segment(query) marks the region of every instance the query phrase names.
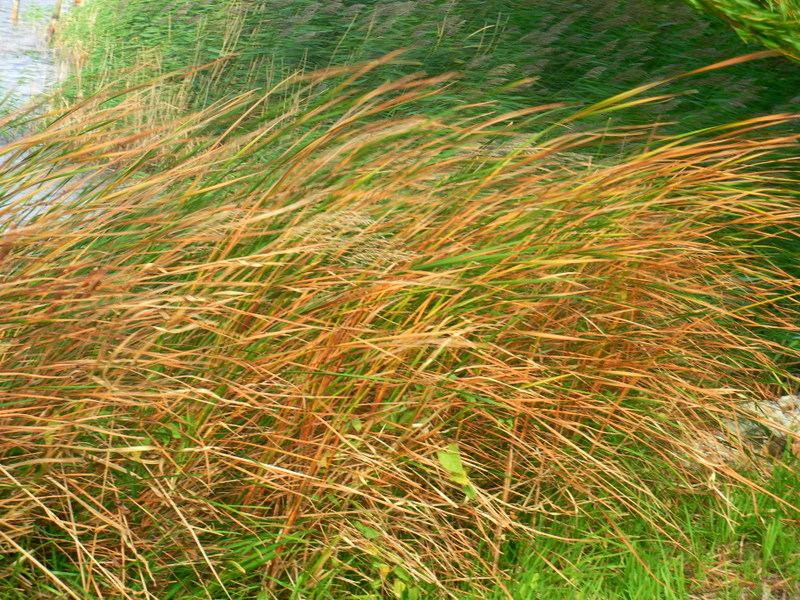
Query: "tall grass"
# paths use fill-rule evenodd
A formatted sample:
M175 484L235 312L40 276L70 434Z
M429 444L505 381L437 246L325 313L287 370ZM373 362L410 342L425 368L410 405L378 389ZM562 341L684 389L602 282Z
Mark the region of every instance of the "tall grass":
M725 22L699 13L684 3L655 0L511 0L495 1L473 0L351 1L339 0L260 0L249 2L194 2L178 0L166 4L152 0L97 0L71 12L65 29L57 38L83 67L77 87L85 92L98 89L110 79L143 63L151 65L150 76L231 56L219 70L207 72L189 91L193 106L258 87L271 88L275 72L317 69L369 60L403 47L414 46L404 57L367 75L370 87L420 70L435 76L456 71L462 74L456 87L434 99L436 107L457 105L465 95L485 94L508 110L557 100L584 107L647 82L662 80L724 59L761 49L745 45ZM795 110L800 68L782 56L757 63L743 63L724 70L707 71L673 85L670 92L682 92L661 102L639 104L583 123L586 128L659 121L661 129L675 134L751 117Z
M46 127L1 148L2 353L0 443L0 540L8 589L25 598L187 598L416 597L482 593L504 583L505 549L527 542L581 542L563 534L563 523L581 517L625 545L622 520L630 519L679 546L690 543L679 522L674 494L705 494L725 509L728 486L761 486L747 475L765 467L740 438L725 439L718 421L736 416L741 399L777 392L795 355L763 332L793 330L799 281L755 255L750 246L769 244L798 218L796 199L768 157L795 144L794 138L770 136L768 127L793 120L791 115L759 118L688 137L659 139L642 130L640 150L598 165L579 149L601 136L561 134L552 106L478 118L452 113L392 118L398 109L446 89L446 80L411 77L368 90L352 84L374 65L291 77L264 95L254 93L143 127L148 88L132 91L112 107L103 96L37 119Z

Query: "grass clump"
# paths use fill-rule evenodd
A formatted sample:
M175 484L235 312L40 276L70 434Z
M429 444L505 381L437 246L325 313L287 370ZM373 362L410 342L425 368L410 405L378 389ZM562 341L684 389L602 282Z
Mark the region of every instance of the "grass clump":
M28 598L181 598L480 597L508 587L508 566L534 542L538 559L560 578L574 547L596 548L601 534L657 581L631 536L650 537L672 552L694 547L674 494L686 493L700 506L726 510L728 490L760 490L791 516L787 503L751 478L768 464L741 439L725 434L719 422L736 416L740 399L774 392L797 354L762 333L793 328L798 279L759 258L747 245L771 243L797 219L796 199L764 157L794 146L793 138L768 135L768 127L791 121L790 115L756 119L693 137L653 139L639 151L599 164L578 149L602 136L559 135L549 107L475 118L472 111L398 117L397 109L443 92L446 80L410 77L372 89L353 86L374 65L293 76L267 94L251 93L142 129L139 114L149 90L134 90L111 107L102 96L43 119L44 129L1 148L3 305L0 449L0 540L7 585Z

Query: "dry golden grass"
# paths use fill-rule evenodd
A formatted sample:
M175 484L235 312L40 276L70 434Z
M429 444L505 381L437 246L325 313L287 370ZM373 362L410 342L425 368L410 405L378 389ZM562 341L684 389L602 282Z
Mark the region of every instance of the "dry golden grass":
M394 108L435 92L443 82L410 78L366 93L344 85L327 92L316 87L335 72L294 79L264 98L249 96L142 131L136 94L111 109L88 102L41 131L0 149L9 162L0 174L1 283L0 551L22 557L31 597L43 575L58 592L76 598L179 598L182 584L206 587L208 598L236 597L256 582L276 597L326 581L335 597L400 572L446 590L503 577L496 567L505 540L548 536L548 521L583 512L603 519L638 518L681 541L670 521L671 489L707 483L709 474L746 483L729 465L704 457L692 441L735 412L740 397L764 394L783 372L767 332L794 328L800 281L757 258L738 237L768 241L798 221L798 210L766 155L794 145L794 139L770 138L765 127L794 117L762 118L695 138L653 141L652 147L607 165L553 160L559 149L577 146L574 138L535 138L539 151L477 154L472 150L490 137L510 135L502 119L387 117ZM64 564L74 564L81 580L62 577Z

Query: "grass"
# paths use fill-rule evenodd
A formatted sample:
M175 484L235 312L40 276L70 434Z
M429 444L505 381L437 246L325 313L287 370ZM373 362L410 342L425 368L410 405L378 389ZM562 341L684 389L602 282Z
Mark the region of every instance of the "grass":
M86 94L96 91L116 75L148 63L138 82L165 72L208 63L230 54L232 58L194 83L187 100L194 107L255 88L268 89L276 83L275 74L339 66L372 59L412 45L403 58L365 75L368 88L420 71L436 76L459 71L458 85L430 100L436 105L424 110L437 112L483 93L506 110L559 101L582 107L646 83L663 80L703 66L761 49L742 42L726 22L702 14L680 1L634 0L525 1L481 2L474 0L415 0L411 2L268 0L247 3L171 2L168 8L150 0L99 0L72 12L61 38L83 68L79 88ZM779 56L759 63L742 63L724 70L708 71L672 84L673 97L581 120L584 130L659 122L663 134L676 134L752 117L794 111L800 74L796 64Z
M800 59L800 47L797 34L796 21L800 13L800 4L795 0L775 0L765 3L754 3L749 1L729 0L689 0L690 4L717 16L731 25L744 40L757 42L782 52L796 60Z
M640 522L620 520L620 527L628 538L628 545L621 542L608 527L588 533L592 538L591 543L569 545L553 542L524 547L517 557L521 566L510 590L512 597L563 598L742 598L779 597L797 593L797 533L784 507L765 494L753 495L742 489L730 491L723 509L712 509L713 499L699 491L672 495L671 502L676 517L687 534L687 539L679 552L651 532ZM796 499L796 475L781 467L769 484L770 492L786 499ZM562 526L566 534L584 530L586 523L577 519ZM553 565L557 565L560 571L554 572Z
M791 232L798 217L796 194L782 172L793 164L768 160L795 146L794 138L770 133L793 116L760 118L691 136L659 137L648 129L625 132L627 152L599 163L581 149L616 132L565 134L551 105L500 116L492 111L398 112L447 91L447 79L410 77L369 89L356 84L393 57L364 66L294 75L265 94L253 91L194 112L151 113L162 82L110 97L93 97L62 111L6 117L4 128L34 119L42 127L2 148L2 287L0 473L2 594L9 598L401 598L466 597L684 598L691 591L768 585L796 572L795 472L791 456L776 466L736 437L701 445L742 402L786 390L798 351L774 340L795 329L798 280L753 250Z

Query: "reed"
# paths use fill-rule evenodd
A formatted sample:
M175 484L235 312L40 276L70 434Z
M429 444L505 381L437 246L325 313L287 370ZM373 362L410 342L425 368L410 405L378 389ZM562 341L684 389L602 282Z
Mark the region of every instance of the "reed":
M775 393L797 353L770 337L793 329L800 283L751 249L790 232L798 217L796 198L770 154L795 147L794 138L769 135L770 127L792 121L792 115L759 118L691 136L658 139L598 165L579 152L600 135L562 135L551 106L477 118L458 113L396 117L397 109L442 92L448 81L410 76L369 90L353 84L371 65L292 76L265 94L250 93L157 123L141 117L148 87L113 100L101 96L45 117L11 116L7 124L35 117L44 127L1 148L1 285L0 541L5 575L26 598L161 598L439 597L484 593L506 581L504 552L527 540L580 542L559 532L562 523L584 517L624 543L618 519L632 519L681 547L689 542L677 524L676 494L703 493L724 509L727 486L764 489L751 464L736 466L710 455L696 440L720 430L720 419L736 415L742 398ZM618 98L594 109L603 110L631 99ZM726 442L747 456L741 439Z

